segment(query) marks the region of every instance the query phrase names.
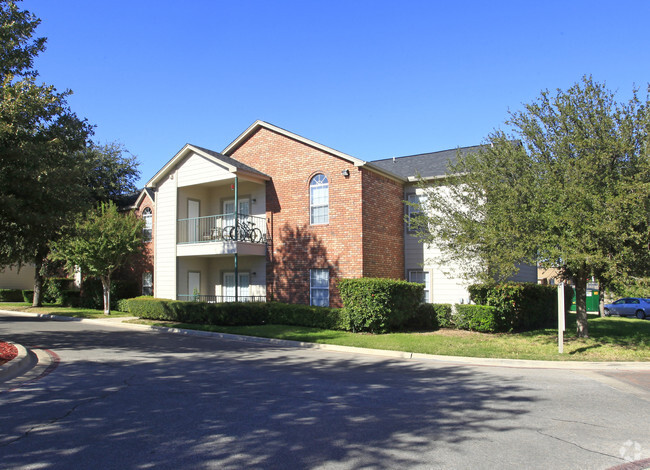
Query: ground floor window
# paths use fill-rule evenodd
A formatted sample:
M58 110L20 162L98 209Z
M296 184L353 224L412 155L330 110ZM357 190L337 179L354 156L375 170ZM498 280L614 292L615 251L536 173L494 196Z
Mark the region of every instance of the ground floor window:
M430 294L431 290L430 279L430 273L427 271L409 271L409 281L411 282L420 283L425 285L424 293L424 297L423 301L427 303L431 302Z
M153 294L153 274L150 272L145 272L142 276L142 295L148 296L152 296Z
M310 269L310 305L319 306L329 306L329 269Z
M224 274L224 279L222 291L223 300L233 302L235 301L235 272L229 272ZM239 278L238 287L238 292L237 292L239 300L246 300L250 295L250 274L247 272L241 272L237 274Z

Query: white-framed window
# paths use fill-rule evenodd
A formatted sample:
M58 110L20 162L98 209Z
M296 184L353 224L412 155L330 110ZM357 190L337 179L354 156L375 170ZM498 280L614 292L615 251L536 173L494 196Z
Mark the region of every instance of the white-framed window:
M228 302L235 302L235 272L226 272L223 276L223 282L222 291L223 301ZM247 272L239 272L238 275L239 279L238 286L238 301L247 300L250 296L250 274Z
M310 305L317 306L329 306L329 269L310 269Z
M411 282L424 284L425 285L423 302L428 303L431 301L430 292L431 294L431 281L430 272L426 271L409 271L409 281Z
M150 272L144 272L142 275L142 295L148 296L152 296L153 294L153 274Z
M327 224L329 221L329 186L328 181L325 175L318 173L310 180L310 224Z
M224 222L225 226L234 226L235 199L230 200L223 201L223 206ZM240 221L245 220L250 214L250 198L239 198L238 201L239 208L238 211L238 217Z
M145 242L149 242L152 240L153 218L152 209L148 207L143 210L142 214L142 218L145 223L143 230L143 239Z
M411 217L417 217L421 213L420 208L416 206L412 206L411 204L420 204L424 198L416 194L410 194L406 197L409 203L406 207L407 213L407 227L408 231L415 231L415 226L411 224Z

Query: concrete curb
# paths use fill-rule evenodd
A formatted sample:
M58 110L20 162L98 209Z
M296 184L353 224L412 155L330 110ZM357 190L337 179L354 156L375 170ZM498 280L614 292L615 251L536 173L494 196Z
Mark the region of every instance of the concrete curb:
M30 365L32 361L28 350L23 346L17 343L10 341L4 341L17 347L18 352L17 356L10 361L0 366L0 381L7 377L12 376L20 375L24 369L27 369Z
M358 354L423 362L434 362L442 364L473 366L484 366L510 368L559 369L568 370L650 371L650 362L593 362L529 360L446 356L388 350L383 350L346 346L313 343L238 335L233 334L136 324L122 323L130 317L117 317L109 319L86 319L54 315L0 310L0 313L4 313L19 316L34 317L59 321L73 321L93 323L135 330L151 330L181 335L211 337L234 341L241 341L287 347L317 349L335 352Z

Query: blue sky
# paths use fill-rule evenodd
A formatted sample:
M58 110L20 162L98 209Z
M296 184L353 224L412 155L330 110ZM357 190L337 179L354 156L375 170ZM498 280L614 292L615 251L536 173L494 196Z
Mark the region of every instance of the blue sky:
M48 38L47 49L35 62L42 81L75 92L68 101L74 111L96 126L95 141L120 142L141 161L141 186L188 142L220 152L258 118L356 157L369 161L478 144L507 118L507 112L535 99L543 89L566 89L587 73L617 92L620 100L629 98L633 85L641 88L644 96L650 75L648 22L650 18L650 1L439 1L330 0L326 1L188 0L24 0L21 5L43 20L37 34Z

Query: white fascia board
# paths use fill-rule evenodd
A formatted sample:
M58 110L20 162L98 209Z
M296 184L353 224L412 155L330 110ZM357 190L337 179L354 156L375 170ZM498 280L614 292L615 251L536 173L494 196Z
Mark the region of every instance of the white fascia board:
M331 148L308 139L296 134L263 121L257 120L220 153L227 155L235 150L241 145L256 131L260 128L265 128L307 145L338 157L352 163L356 166L364 166L367 162Z
M365 167L369 170L400 182L404 182L404 178L398 176L394 174L381 169L365 161L313 141L296 134L258 119L220 153L227 155L233 152L240 146L255 132L261 128L265 128L282 135L324 152L340 158L351 163L356 167Z
M408 178L408 182L417 182L421 180L426 181L432 181L446 179L450 177L451 176L461 177L467 174L468 173L458 173L460 174L450 175L440 175L425 177L409 176Z
M232 173L237 173L237 167L222 161L213 156L206 153L190 144L185 144L185 146L160 170L154 175L154 177L147 182L146 187L155 187L158 182L180 161L184 158L191 152L198 154L212 162L225 168Z

